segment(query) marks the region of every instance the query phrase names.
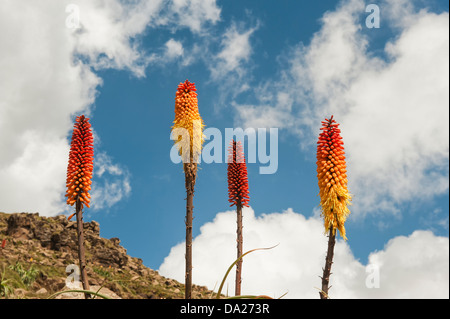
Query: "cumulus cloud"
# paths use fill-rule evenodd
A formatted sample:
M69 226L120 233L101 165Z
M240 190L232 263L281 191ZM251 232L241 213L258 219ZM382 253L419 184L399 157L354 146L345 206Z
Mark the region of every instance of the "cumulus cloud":
M217 5L215 0L171 0L168 5L169 13L163 16L160 21L163 23L171 22L178 27L188 27L193 33L202 33L205 26L209 24L214 24L220 21L221 10Z
M449 257L448 252L449 246L449 242L448 238L434 236L432 232L428 231L415 231L409 236L400 236L392 239L388 242L383 250L372 253L369 257L369 265L374 266L367 270L368 273L375 269L379 269L380 289L371 289L366 296L377 298L448 298L449 294L448 276L449 264Z
M38 211L44 214L56 214L63 209L68 152L69 150L67 136L72 126L71 114L78 113L83 111L89 113L89 107L95 99L95 89L102 81L84 64L72 61L73 44L70 38L70 31L64 24L66 14L63 2L44 1L38 4L32 1L4 1L0 7L0 27L8 32L0 34L3 49L0 53L0 66L2 70L0 77L0 147L2 156L0 156L0 195L1 209L8 212L25 211Z
M93 69L112 68L131 71L137 77L143 76L148 62L134 38L145 30L146 26L152 22L163 1L136 1L126 5L119 1L77 1L75 5L69 1L16 1L5 0L0 7L0 26L5 31L0 36L2 47L0 54L0 146L2 155L0 159L0 194L1 210L9 212L26 211L38 211L44 215L53 215L63 212L66 208L64 197L69 142L74 116L83 113L89 116L102 82ZM124 191L130 187L126 178L119 183ZM114 184L108 184L112 190L118 192Z
M327 243L322 220L315 217L308 218L289 209L281 213L265 214L257 218L252 208L243 208L243 219L244 251L258 248L278 246L270 250L256 251L244 257L242 294L264 294L274 297L279 297L288 291L286 298L319 298L320 277L325 258ZM391 239L381 251L370 253L368 265L364 265L354 257L348 244L339 238L336 244L331 280L330 298L448 298L449 294L448 274L449 266L449 238L435 236L430 231L416 231L409 236L402 236ZM217 214L213 221L205 224L200 229L200 234L193 240L193 283L217 289L227 269L236 258L236 220L235 211L228 211ZM180 243L172 248L159 269L160 274L184 282L184 243ZM228 278L224 291L234 292L234 269Z
M145 76L145 69L152 60L143 51L139 50L139 46L134 37L144 32L147 26L154 21L162 8L162 0L148 1L136 1L125 4L119 1L89 1L83 0L76 3L77 9L79 13L79 28L74 30L72 36L74 53L81 56L92 66L97 69L104 69L109 68L130 70L137 76Z
M95 177L92 185L91 198L91 208L94 210L99 210L111 207L123 199L129 197L131 193L130 174L128 170L116 163L105 152L101 152L95 155L94 160L94 173Z
M212 65L211 73L213 78L217 79L226 75L231 72L235 72L242 75L243 71L242 64L248 61L252 53L252 47L250 43L250 37L256 31L256 27L241 31L234 23L230 28L226 30L223 36L221 44L221 51L216 56L214 65Z
M170 59L176 58L182 56L184 52L183 46L182 43L173 39L168 40L165 45L166 47L166 56Z
M125 173L117 177L113 178L103 179L99 182L94 181L92 185L91 199L92 203L91 208L95 211L106 209L110 208L122 200L129 197L131 193L131 187L130 183L129 174Z
M247 27L243 24L232 23L217 39L214 39L213 44L218 40L219 51L211 51L204 57L204 62L210 72L211 81L220 84L220 89L216 106L215 104L216 111L221 108L233 103L233 99L242 93L248 91L250 87L250 80L251 76L249 71L253 67L251 59L253 52L253 47L251 41L253 35L259 27L258 23L251 27Z
M386 57L382 58L369 51L369 37L362 31L361 17L365 12L364 2L359 0L349 0L341 3L336 10L325 13L322 19L322 27L313 37L309 45L300 44L287 54L285 69L275 83L261 85L255 89L255 97L265 90L264 98L253 104L236 105L238 123L246 127L256 125L279 126L300 137L304 148L310 148L316 140L321 120L333 114L341 126L348 159L349 187L355 198L354 211L358 213L381 211L398 212L398 204L413 200L427 198L448 192L449 128L449 79L449 19L448 12L438 14L422 10L418 12L410 5L401 10L393 1L383 3L383 11L386 16L383 27L390 27L397 36L386 43L384 51ZM394 19L400 15L403 19Z

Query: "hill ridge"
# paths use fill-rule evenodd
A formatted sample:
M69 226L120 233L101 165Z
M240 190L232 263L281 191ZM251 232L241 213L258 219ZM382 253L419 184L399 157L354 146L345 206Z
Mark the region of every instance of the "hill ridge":
M45 217L35 213L16 213L12 214L0 213L0 242L4 244L0 251L0 298L46 298L55 293L67 289L66 280L70 273L65 271L68 265L78 265L78 257L76 227L76 222L67 220L66 216ZM160 275L157 271L144 266L142 259L129 256L126 249L120 245L120 239L115 237L108 239L100 237L100 225L97 221L84 222L84 230L88 276L90 285L97 289L104 287L101 292L112 298L131 299L179 299L184 298L184 284ZM213 293L205 287L193 285L193 298L211 298ZM56 298L83 298L82 294L62 294ZM2 279L5 283L3 289Z

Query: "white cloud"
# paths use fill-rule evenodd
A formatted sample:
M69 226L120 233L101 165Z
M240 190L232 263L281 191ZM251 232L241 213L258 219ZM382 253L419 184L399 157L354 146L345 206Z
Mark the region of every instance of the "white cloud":
M217 5L215 0L172 0L169 4L169 13L159 20L162 23L166 23L169 21L179 27L188 27L193 33L202 33L204 28L209 24L207 23L214 24L221 20L220 19L221 10Z
M398 36L386 44L385 51L387 57L385 61L368 51L368 37L362 32L361 15L365 14L365 2L358 0L343 1L336 10L327 12L322 19L322 28L314 36L309 45L300 45L292 50L289 54L287 67L275 83L264 83L255 89L255 96L260 96L260 91L265 90L264 99L260 99L253 105L235 105L238 115L237 121L243 126L261 125L285 128L301 138L303 147L312 147L317 139L321 120L333 114L340 124L348 158L349 187L354 196L354 211L362 214L379 211L398 212L398 204L408 201L425 199L448 191L449 129L449 60L449 13L436 14L425 11L415 12L414 7L403 10L390 1L383 5L383 13L392 21L401 14L402 20L397 19L393 30ZM280 91L290 98L279 99ZM389 27L387 22L382 27Z
M145 30L159 8L161 1L138 1L126 6L118 1L77 1L80 28L74 29L66 23L77 21L70 18L74 11L65 11L70 1L5 1L0 4L0 28L8 31L0 34L2 49L0 53L0 147L0 194L1 210L6 212L37 211L44 215L55 215L65 211L65 182L69 147L68 138L72 132L73 116L83 113L89 115L102 81L90 68L114 68L128 70L137 76L143 76L147 62L144 54L140 52L133 38ZM120 181L104 181L109 193L126 195L130 190L129 180L125 178ZM110 174L114 165L108 165Z
M165 45L166 47L166 55L169 60L182 56L183 56L184 52L183 46L182 43L173 39L168 40Z
M96 211L107 208L110 208L120 201L129 197L131 193L130 174L126 168L114 163L110 156L103 152L94 155L94 175L97 177L93 180L91 195L91 208Z
M112 160L106 153L102 152L101 153L95 154L94 161L94 168L95 166L94 174L99 177L102 177L105 172L106 172L111 175L116 175L114 176L123 175L124 171L118 164L114 164Z
M291 115L294 98L283 90L276 92L270 88L271 83L260 86L255 90L255 94L259 97L260 105L242 104L233 103L233 106L238 110L239 120L240 124L245 128L288 128L294 131L297 120ZM272 103L276 104L275 108Z
M378 251L369 255L369 265L375 265L379 268L380 276L380 288L368 291L368 297L379 298L448 298L449 294L449 279L448 275L449 265L449 242L448 238L434 236L430 231L415 231L409 237L400 236L390 240L382 251Z
M43 135L42 132L34 132L23 133L14 140L23 143L23 147L17 156L6 162L0 172L0 188L1 210L8 212L49 212L54 214L62 211L66 208L62 200L66 169L69 149L65 140L60 138L50 138Z
M243 31L239 30L237 26L234 23L230 28L226 30L223 36L221 44L221 51L216 56L213 64L210 65L212 78L216 80L225 76L230 72L234 72L241 76L243 75L244 71L242 64L248 61L252 53L252 47L250 43L250 37L255 31L257 27L254 27Z
M64 206L65 180L68 155L68 142L66 138L72 126L71 114L82 112L89 112L89 107L95 99L95 89L102 81L82 63L71 63L73 45L69 39L69 31L65 26L65 5L61 2L43 1L38 4L32 1L2 1L0 8L0 27L8 32L0 34L2 49L0 53L0 122L0 195L1 209L8 212L27 211L35 211L52 215L62 211Z
M434 236L430 231L417 231L407 237L402 236L391 239L383 250L374 252L369 256L369 265L364 265L355 259L348 244L340 239L336 243L334 260L330 284L330 297L335 299L342 298L449 298L449 243L448 238ZM321 286L320 278L324 264L327 243L322 220L313 217L307 218L289 209L281 213L266 214L256 218L252 208L244 208L244 251L256 248L270 247L279 244L275 249L264 251L256 251L244 257L242 293L279 297L288 291L286 298L319 298L317 287ZM217 289L227 269L236 258L236 216L234 210L217 214L213 221L205 224L200 228L200 234L193 240L193 279L194 283ZM163 275L184 282L184 243L180 243L172 248L158 271ZM235 268L228 277L224 292L234 293L234 284ZM377 270L379 275L379 281L371 281ZM378 284L377 288L370 288L372 283Z
M91 200L91 208L95 211L106 209L110 208L122 200L129 197L131 193L131 187L128 173L126 175L118 177L111 179L103 179L102 183L94 181L92 185Z
M215 107L216 111L222 107L228 107L229 104L233 104L233 99L242 93L247 91L251 88L249 84L251 78L250 71L253 66L251 59L253 52L253 47L251 41L252 36L259 27L258 22L255 26L247 28L241 24L232 23L230 27L226 29L224 33L212 42L213 44L220 39L219 50L212 52L210 51L203 55L203 61L209 70L211 81L219 84L220 88ZM213 39L211 36L209 42ZM207 46L211 46L210 42Z
M449 127L448 56L449 52L448 31L448 13L437 16L430 14L418 19L415 24L403 32L402 36L394 43L388 45L387 50L393 62L381 70L365 74L358 81L354 83L344 98L353 104L348 113L343 115L342 122L344 136L347 146L352 175L356 177L352 188L356 190L362 189L360 196L365 198L365 206L372 206L376 209L380 198L398 203L418 198L422 199L448 191ZM373 192L374 188L382 191Z
M161 10L162 0L152 1L140 1L124 4L119 1L93 1L85 0L76 2L79 8L80 18L80 29L73 31L75 52L88 59L89 64L98 69L110 68L131 70L136 76L145 76L145 70L148 64L152 60L140 51L138 45L134 42L134 38L143 32Z

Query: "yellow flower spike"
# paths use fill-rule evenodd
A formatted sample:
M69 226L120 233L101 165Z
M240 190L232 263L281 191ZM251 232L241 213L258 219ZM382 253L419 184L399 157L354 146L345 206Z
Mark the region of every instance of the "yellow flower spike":
M201 153L204 140L203 130L204 128L204 123L199 113L197 96L195 84L186 80L185 82L180 84L176 93L175 104L175 119L173 123L172 130L175 134L180 134L175 142L178 148L180 155L183 154L187 157L182 159L185 162L191 162L191 160L196 163ZM184 129L189 135L189 139L187 136L183 136L182 130L177 131L176 129Z
M347 240L344 226L346 219L350 212L347 206L350 204L351 196L348 191L347 186L346 164L345 160L343 143L340 134L339 124L332 117L322 122L322 126L317 148L317 174L321 201L320 203L324 220L325 232L329 231L332 225L334 231L338 229L342 237Z

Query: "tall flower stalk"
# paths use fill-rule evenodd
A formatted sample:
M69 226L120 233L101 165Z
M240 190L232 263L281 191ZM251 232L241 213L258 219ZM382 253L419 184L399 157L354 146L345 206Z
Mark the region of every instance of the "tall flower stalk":
M243 252L243 223L242 206L248 206L249 199L248 180L247 169L243 149L241 143L232 139L229 149L227 173L228 177L228 189L230 206L236 206L237 216L237 255L238 261L236 265L236 272L235 295L238 296L241 294L242 257Z
M85 254L82 212L83 214L83 206L89 207L90 199L89 191L91 188L91 181L93 169L93 158L94 154L93 143L93 138L91 129L91 125L88 118L83 115L77 117L74 126L71 143L67 173L67 183L66 181L67 190L66 194L67 200L67 204L76 207L75 211L77 222L78 248L79 259L81 279L84 290L89 290L89 285L87 277ZM85 298L87 299L91 296L85 293Z
M329 233L329 239L326 260L322 278L322 289L320 293L321 299L327 299L329 288L329 278L331 274L331 267L333 262L334 248L336 240L336 230L338 230L342 237L347 240L344 226L346 219L350 212L348 208L351 198L347 188L347 181L345 155L342 138L340 134L339 124L332 117L322 122L321 132L317 144L317 175L318 179L321 211L324 219L325 232Z
M172 128L172 134L177 136L176 143L179 152L182 156L185 176L185 186L187 195L186 200L186 252L185 257L186 261L185 278L185 299L192 299L192 242L193 202L194 190L197 174L197 162L201 152L204 139L203 134L204 124L198 110L198 102L195 84L187 80L183 83L180 83L177 90L175 100L175 119Z

